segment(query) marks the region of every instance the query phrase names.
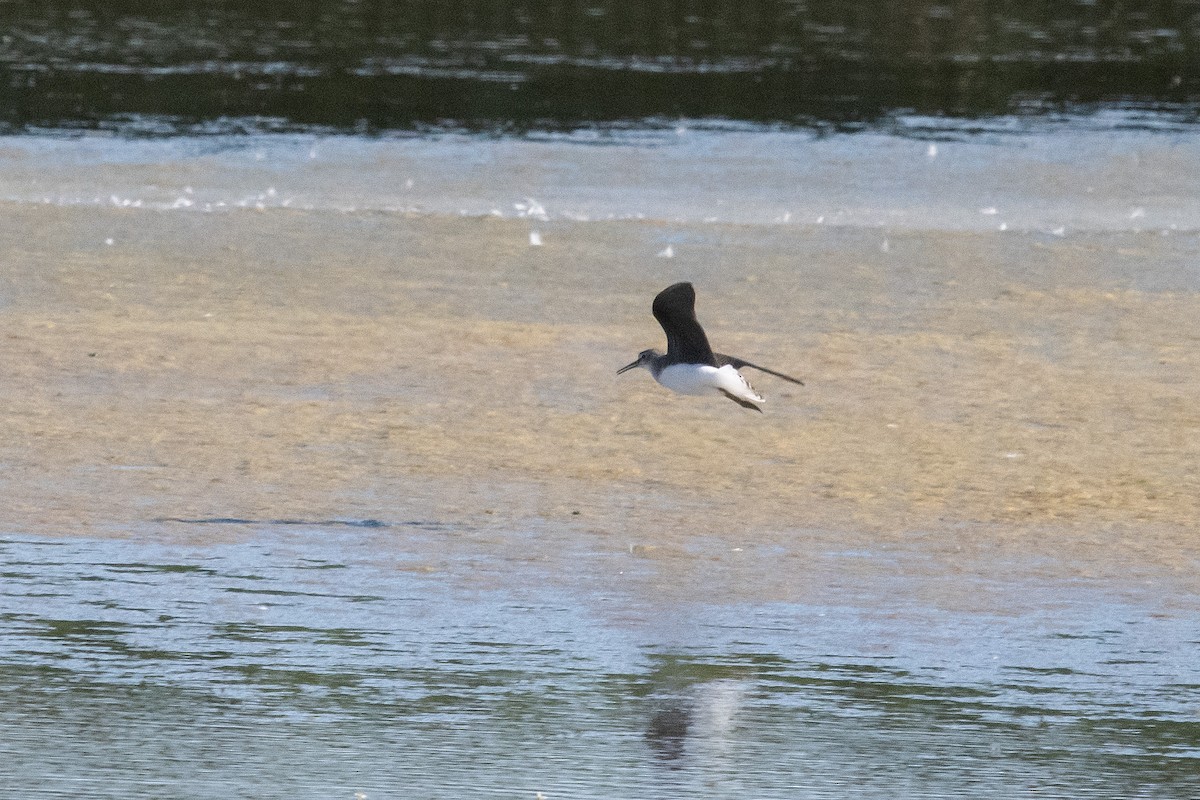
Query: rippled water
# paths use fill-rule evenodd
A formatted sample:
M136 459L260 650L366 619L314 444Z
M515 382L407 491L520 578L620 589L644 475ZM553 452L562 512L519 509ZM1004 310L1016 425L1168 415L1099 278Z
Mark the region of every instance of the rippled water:
M672 560L560 533L453 530L427 523L196 520L161 522L134 539L4 539L0 608L0 783L15 797L355 797L535 796L558 797L957 797L967 790L984 797L1185 797L1200 792L1200 689L1195 599L1172 597L1166 587L928 575L918 551L827 552L830 564L896 563L890 580L821 586L818 602L755 601L676 585ZM687 556L703 562L701 586L720 586L779 570L786 562L778 547L727 551L696 541ZM976 608L947 607L948 587L977 599Z

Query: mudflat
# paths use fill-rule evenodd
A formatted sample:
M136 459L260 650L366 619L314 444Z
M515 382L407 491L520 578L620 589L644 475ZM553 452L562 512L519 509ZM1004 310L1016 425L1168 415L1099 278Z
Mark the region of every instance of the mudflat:
M429 214L241 209L215 213L13 203L2 205L0 476L3 532L132 536L191 519L441 521L451 526L561 532L659 557L688 552L696 537L728 543L777 541L804 552L882 542L915 543L965 569L1004 553L1058 574L1146 576L1200 588L1200 352L1200 297L1192 286L1200 246L1194 234L886 231L861 226L669 224L676 257L659 258L666 222L561 220L542 226L543 246L530 247L528 220ZM697 284L699 316L716 348L804 378L804 388L746 371L767 402L761 416L724 399L673 396L641 371L617 377L615 370L664 338L649 311L653 294L676 279Z

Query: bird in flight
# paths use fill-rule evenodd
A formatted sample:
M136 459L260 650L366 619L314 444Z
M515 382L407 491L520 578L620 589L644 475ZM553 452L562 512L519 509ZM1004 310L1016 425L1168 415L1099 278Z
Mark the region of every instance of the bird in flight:
M653 301L652 311L667 336L667 352L663 355L653 348L642 351L636 360L618 370L617 375L640 366L648 369L658 383L681 394L700 395L718 392L744 407L762 412L759 404L765 401L739 372L741 368L750 367L796 384L803 385L801 380L738 358L713 351L695 314L695 290L690 282L681 282L668 287L659 293Z

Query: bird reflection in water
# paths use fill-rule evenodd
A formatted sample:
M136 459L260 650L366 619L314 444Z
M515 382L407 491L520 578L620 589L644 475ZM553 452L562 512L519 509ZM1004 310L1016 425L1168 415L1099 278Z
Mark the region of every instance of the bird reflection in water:
M674 768L679 768L679 762L685 751L686 740L691 720L691 710L687 707L680 704L658 709L651 717L645 735L648 744L656 757Z

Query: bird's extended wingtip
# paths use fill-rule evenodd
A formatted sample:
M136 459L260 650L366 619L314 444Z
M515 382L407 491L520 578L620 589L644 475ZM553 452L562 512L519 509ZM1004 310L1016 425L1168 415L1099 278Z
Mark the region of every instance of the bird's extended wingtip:
M801 386L805 385L802 380L759 365L740 358L719 353L715 353L716 360L722 364L728 364L739 370L745 367L753 368L766 373Z

